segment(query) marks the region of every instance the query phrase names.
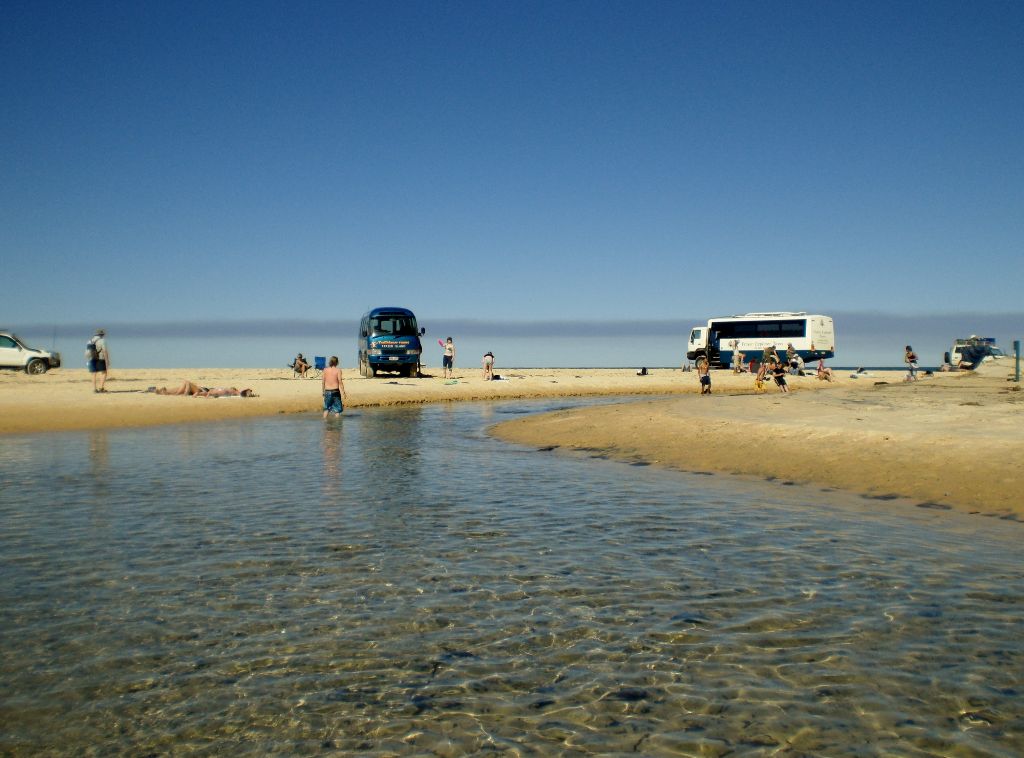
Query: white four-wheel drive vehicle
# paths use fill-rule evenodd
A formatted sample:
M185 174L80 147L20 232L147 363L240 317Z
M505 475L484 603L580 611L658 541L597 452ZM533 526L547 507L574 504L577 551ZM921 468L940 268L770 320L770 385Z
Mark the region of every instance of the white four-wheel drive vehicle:
M28 346L12 332L0 330L0 368L23 369L30 374L43 374L49 369L59 367L61 362L60 353L35 349Z

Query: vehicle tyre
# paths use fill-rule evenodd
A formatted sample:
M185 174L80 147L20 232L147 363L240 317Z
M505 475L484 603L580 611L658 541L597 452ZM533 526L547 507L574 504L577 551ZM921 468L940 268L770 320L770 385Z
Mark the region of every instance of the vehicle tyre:
M45 373L49 367L45 360L35 358L28 362L25 368L26 373L34 375L40 375Z

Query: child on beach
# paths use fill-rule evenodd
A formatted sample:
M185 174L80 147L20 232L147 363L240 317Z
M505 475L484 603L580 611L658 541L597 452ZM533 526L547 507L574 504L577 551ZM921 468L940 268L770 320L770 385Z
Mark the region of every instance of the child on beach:
M786 375L787 371L785 366L779 361L773 361L770 370L773 375L775 382L783 393L788 393L788 387L786 379Z
M493 380L494 376L493 374L494 356L492 352L488 351L484 356L482 361L483 373L483 380Z
M904 360L907 365L907 374L905 381L917 381L918 362L917 364L918 358L910 345L905 346L905 353Z
M711 382L709 362L706 357L702 357L698 362L697 367L697 371L699 378L701 389L701 394L711 394Z
M764 384L768 367L767 363L763 362L758 366L755 378L755 389L757 392L761 392L765 391ZM752 361L752 369L753 367L754 361Z

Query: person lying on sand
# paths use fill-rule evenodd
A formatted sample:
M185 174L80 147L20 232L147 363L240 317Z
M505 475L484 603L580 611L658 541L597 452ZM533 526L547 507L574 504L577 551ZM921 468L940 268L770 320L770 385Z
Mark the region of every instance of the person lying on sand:
M184 395L196 397L229 397L233 396L248 397L257 397L251 389L223 388L211 388L203 387L188 380L183 380L182 386L172 389L165 387L153 388L154 394L167 395Z

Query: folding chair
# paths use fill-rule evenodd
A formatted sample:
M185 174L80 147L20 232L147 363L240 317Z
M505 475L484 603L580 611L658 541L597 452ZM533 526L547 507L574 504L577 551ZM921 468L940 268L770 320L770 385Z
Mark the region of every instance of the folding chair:
M323 371L326 367L326 362L327 360L325 356L315 356L312 368L307 371L307 378L321 378Z

